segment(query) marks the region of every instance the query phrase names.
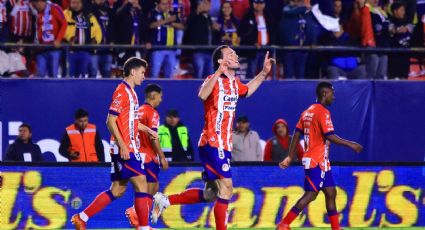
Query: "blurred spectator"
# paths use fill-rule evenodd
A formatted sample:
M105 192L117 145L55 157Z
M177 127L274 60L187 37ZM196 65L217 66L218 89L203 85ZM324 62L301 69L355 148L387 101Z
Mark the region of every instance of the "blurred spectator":
M331 79L361 79L366 77L366 71L365 66L360 64L360 58L351 54L334 54L330 61L329 65L326 69L327 73L327 77ZM341 25L340 31L332 33L329 37L327 45L338 46L352 46L353 44L348 33L345 32Z
M46 49L40 50L36 57L37 65L37 73L38 77L44 77L47 75L50 77L57 77L58 75L59 62L61 57L61 50L58 49L64 37L67 27L67 23L62 10L59 6L46 0L30 0L31 4L37 11L36 26L37 30L36 35L36 42L42 44L53 44L57 49Z
M187 28L184 40L184 43L190 45L213 45L213 30L218 31L220 26L215 22L212 21L209 15L210 4L208 0L201 0L198 4L196 12L192 13L187 23ZM207 51L194 51L192 56L192 60L194 69L194 77L199 79L207 76L213 73L212 62L211 57L211 53L208 49Z
M231 3L228 1L224 1L222 4L222 1L220 0L210 0L210 9L209 14L211 17L212 21L218 22L217 21L221 14L221 9L223 4L225 3ZM195 8L194 10L196 10Z
M265 146L264 153L264 161L269 161L280 162L287 156L288 156L290 144L293 137L289 135L287 122L283 119L277 119L273 125L272 130L274 136L268 140ZM302 148L299 143L296 148L297 148L297 157L301 161L303 152Z
M394 2L400 2L404 4L405 8L405 15L407 23L416 24L418 20L417 16L417 5L421 2L423 1L419 0L394 0Z
M269 15L264 13L265 5L265 0L254 0L253 5L253 9L249 10L243 19L240 25L238 32L241 38L241 45L254 45L258 48L266 45L273 44L274 38L272 37L273 31L271 31L272 26ZM256 74L258 69L262 66L265 55L265 51L254 50L256 51L241 52L241 55L248 59L248 63L247 78L253 78ZM233 7L234 11L236 9Z
M115 33L115 26L114 13L112 9L110 8L107 0L93 0L91 9L99 24L102 32L102 39L101 44L113 44ZM96 78L98 70L103 78L110 78L111 74L112 60L112 53L110 49L98 49L95 54L91 56L91 61L89 65L89 78Z
M354 4L354 10L350 19L347 26L347 32L351 37L351 39L360 45L364 47L375 47L375 43L372 25L371 15L369 9L365 4L366 0L356 0Z
M240 21L244 18L245 14L249 12L248 11L250 8L250 1L248 0L221 0L222 5L225 2L230 2L231 5L233 10L233 13L236 19ZM255 3L255 0L254 1Z
M171 7L170 14L172 15L176 15L180 20L180 21L183 25L183 29L180 29L176 28L176 45L182 45L183 41L184 33L184 27L190 15L191 9L191 5L190 0L171 0ZM176 58L178 58L178 60L181 54L182 50L178 49L177 51L176 49ZM177 60L176 65L176 69L178 69L177 73L179 70L180 72L180 64Z
M172 46L176 44L176 29L184 29L184 25L182 23L180 18L175 14L170 14L170 4L169 0L157 0L157 6L151 13L149 21L149 27L152 31L152 35L151 40L152 44L159 45ZM156 50L152 51L150 63L151 63L151 74L150 74L152 78L158 78L162 65L164 65L164 78L171 78L174 74L174 70L177 62L176 57L176 51L171 49L166 50Z
M388 16L384 9L379 5L380 0L369 0L368 6L370 10L371 15L373 32L377 48L388 48L390 45L389 30L389 25ZM388 61L388 55L384 54L370 54L365 57L365 61L370 65L366 65L368 77L374 79L383 79L387 77Z
M10 145L6 152L5 161L11 161L32 162L38 162L43 161L43 158L40 147L32 142L32 127L28 124L25 123L19 126L19 132L18 137L15 142Z
M220 42L220 44L223 44L231 46L238 46L240 43L240 38L237 32L237 29L239 25L239 21L235 18L232 11L231 4L228 2L224 2L221 6L220 13L220 17L219 17L217 22L220 27L219 31L218 32L218 39Z
M9 37L8 18L7 5L8 0L0 0L0 42L7 42Z
M160 144L163 151L168 162L172 162L171 161L175 162L194 161L193 148L189 136L187 127L183 124L180 120L179 114L177 110L172 109L167 112L166 123L158 128L158 135L160 140Z
M115 38L117 44L138 45L145 44L147 49L150 49L151 46L149 32L147 18L143 12L140 4L138 0L130 0L127 2L117 10L116 19L116 23ZM120 50L118 54L118 65L122 66L127 59L134 56L140 57L143 56L138 50Z
M26 77L30 75L29 71L27 71L25 64L26 60L24 56L23 56L18 52L11 52L7 53L1 50L0 51L0 76L17 77Z
M70 0L70 8L64 11L65 17L68 23L68 26L65 34L65 38L71 45L99 44L102 41L102 31L95 16L87 10L83 4L83 0ZM88 50L74 48L70 50L69 59L69 75L73 78L84 78L88 72L88 66L91 61L92 51Z
M89 116L88 112L82 109L78 109L75 113L75 122L67 127L61 141L59 149L59 153L73 162L104 162L104 149L100 135L97 130L95 125L89 123ZM75 0L71 0L71 6L73 1Z
M242 116L237 118L236 128L233 132L233 144L232 161L263 161L263 152L261 147L259 135L256 131L250 130L250 123L247 116Z
M391 47L398 48L410 48L411 37L414 29L414 25L410 23L406 17L405 11L405 7L401 2L396 2L391 5L391 9L392 15L388 18L390 19L389 30L391 38ZM392 54L389 56L388 73L388 78L407 78L409 73L410 62L408 54Z
M304 4L304 0L290 0L288 5L283 8L283 15L281 21L279 25L279 37L278 44L284 46L304 46L306 39L306 12L312 6ZM302 51L289 51L284 53L284 66L285 78L304 78L306 60L307 58L307 53Z
M32 43L34 38L33 36L34 24L34 19L33 15L31 11L29 0L19 0L15 1L8 1L12 8L10 14L11 42L23 43L22 42L28 43Z

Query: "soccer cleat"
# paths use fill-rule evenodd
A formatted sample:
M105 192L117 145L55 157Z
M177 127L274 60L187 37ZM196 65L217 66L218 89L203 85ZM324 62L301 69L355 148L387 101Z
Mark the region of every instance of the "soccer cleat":
M86 230L86 222L85 222L81 219L79 214L76 214L72 216L71 221L73 225L74 225L76 230Z
M137 228L137 227L139 224L139 223L136 211L135 210L134 206L133 206L129 208L125 211L125 214L131 226Z
M290 226L282 223L280 223L276 226L276 230L289 230L292 228L288 227Z
M170 203L167 196L159 192L158 192L154 195L154 199L151 217L152 219L152 223L155 224L156 224L160 216L164 210L170 206Z

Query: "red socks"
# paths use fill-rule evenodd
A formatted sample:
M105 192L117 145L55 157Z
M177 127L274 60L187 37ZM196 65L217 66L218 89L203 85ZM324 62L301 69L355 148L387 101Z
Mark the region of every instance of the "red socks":
M282 224L288 226L292 223L294 219L298 216L301 211L302 210L300 210L294 206L279 224L280 225Z
M92 217L93 216L101 211L112 202L115 198L110 190L108 190L99 194L91 204L83 211L87 216L88 217L87 220L82 219L87 222L88 218Z
M229 200L226 200L221 198L217 198L217 199L214 206L214 213L216 226L216 230L226 230L227 228L227 224L228 206Z
M139 226L145 227L149 226L149 216L152 205L152 195L145 193L139 192L135 192L134 205L139 222Z
M192 189L188 189L183 192L178 194L170 195L168 198L171 205L180 204L190 204L201 203L206 202L204 198L203 197L203 190L198 188L194 188Z
M330 210L332 211L328 211L328 215L332 230L338 230L340 229L339 220L339 215L336 210Z

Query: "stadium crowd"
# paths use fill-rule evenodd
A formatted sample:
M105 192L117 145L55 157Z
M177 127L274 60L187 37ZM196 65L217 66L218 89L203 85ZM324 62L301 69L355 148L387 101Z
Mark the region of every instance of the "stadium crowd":
M149 59L151 78L203 78L212 73L211 50L196 49L190 50L172 49L176 45L209 46L223 44L238 46L251 46L253 50L240 50L242 68L241 75L251 79L258 72L265 54L265 47L272 45L280 46L309 47L319 45L328 46L394 48L424 47L425 1L404 0L222 0L8 0L0 0L0 45L6 43L30 43L52 45L27 48L20 47L0 46L0 76L20 76L88 78L107 78L119 76L122 62L133 55ZM317 52L278 50L277 55L278 63L277 76L282 79L324 78L333 79L400 79L407 78L412 67L412 58L421 63L421 57L402 53L377 54L365 53ZM143 45L143 49L102 48L90 49L74 46L64 50L64 44L75 45ZM169 48L159 50L157 46Z

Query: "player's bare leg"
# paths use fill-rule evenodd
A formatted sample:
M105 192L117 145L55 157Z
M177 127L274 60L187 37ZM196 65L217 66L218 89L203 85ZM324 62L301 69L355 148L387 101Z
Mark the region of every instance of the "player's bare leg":
M128 181L113 181L110 189L99 194L91 204L82 212L78 214L73 215L71 221L75 225L75 229L80 230L85 230L87 221L93 216L101 211L107 206L114 200L120 197L125 193L127 186Z
M227 228L228 205L233 193L233 186L232 179L230 178L223 178L225 179L220 179L216 180L218 187L218 197L215 203L214 208L214 212L216 227L217 230L226 230Z
M132 227L136 227L139 225L139 221L136 212L134 205L126 210L125 214L127 217ZM147 183L148 188L147 189L149 194L153 196L154 195L158 192L159 188L159 183ZM155 207L152 208L152 209L153 210Z
M339 215L337 211L336 204L336 198L337 192L335 187L326 187L322 189L325 195L326 205L328 215L330 223L331 223L332 230L337 230L341 229L339 223Z
M277 226L276 230L289 230L290 228L289 226L293 221L306 206L310 203L315 200L318 194L318 192L308 191L306 191L303 195L292 208L288 214L281 221Z
M145 175L141 175L134 177L130 178L130 180L133 185L135 192L134 205L139 222L138 226L140 230L148 230L150 229L149 224L149 215L152 204L152 195L148 194L147 192L148 188L147 184L146 177Z

